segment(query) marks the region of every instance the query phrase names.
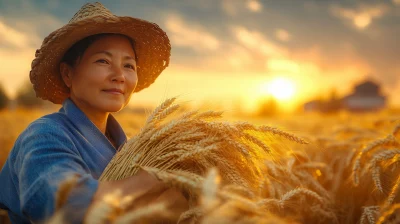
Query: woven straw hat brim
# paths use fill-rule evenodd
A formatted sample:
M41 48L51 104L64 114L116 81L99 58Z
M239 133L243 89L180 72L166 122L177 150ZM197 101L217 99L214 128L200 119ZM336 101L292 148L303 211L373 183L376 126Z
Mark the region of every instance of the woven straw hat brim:
M32 62L30 75L30 79L37 96L43 99L48 100L56 104L61 104L65 99L69 97L69 90L62 80L59 68L60 61L65 53L73 44L86 37L97 34L104 33L113 33L126 35L135 41L135 50L138 58L137 63L138 84L134 92L138 92L152 84L164 69L169 65L171 46L167 35L158 25L141 19L130 17L107 16L100 15L68 24L53 32L45 38L40 49L36 51L35 58Z

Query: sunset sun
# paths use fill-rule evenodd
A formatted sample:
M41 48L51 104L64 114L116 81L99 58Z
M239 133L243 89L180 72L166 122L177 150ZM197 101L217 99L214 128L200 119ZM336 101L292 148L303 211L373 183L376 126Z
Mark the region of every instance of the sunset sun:
M295 86L293 82L291 80L283 78L275 78L269 82L265 83L261 88L262 93L265 94L271 95L275 98L279 100L285 100L289 99L294 95L295 91Z

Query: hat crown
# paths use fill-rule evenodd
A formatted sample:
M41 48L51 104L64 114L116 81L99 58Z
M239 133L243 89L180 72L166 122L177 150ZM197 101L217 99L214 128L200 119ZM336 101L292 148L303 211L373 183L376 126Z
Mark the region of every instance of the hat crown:
M113 17L114 15L106 8L100 3L98 2L94 2L96 3L87 3L81 7L81 8L73 17L69 22L69 23L73 23L89 18L99 16Z

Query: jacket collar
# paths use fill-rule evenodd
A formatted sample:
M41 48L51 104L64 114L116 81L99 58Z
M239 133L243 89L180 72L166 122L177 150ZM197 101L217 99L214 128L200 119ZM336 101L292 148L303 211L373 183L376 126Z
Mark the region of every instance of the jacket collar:
M64 113L76 127L86 139L94 145L102 149L105 145L109 148L115 151L116 149L108 139L94 124L75 104L69 97L63 102L63 106L59 112ZM123 144L128 140L122 128L113 115L110 114L108 117L107 124L106 128L115 141L117 145L117 150L119 150Z

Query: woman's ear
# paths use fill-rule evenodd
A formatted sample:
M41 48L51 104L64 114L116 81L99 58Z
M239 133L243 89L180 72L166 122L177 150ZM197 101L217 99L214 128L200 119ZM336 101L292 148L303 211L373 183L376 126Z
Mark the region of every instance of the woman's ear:
M67 63L63 62L61 63L60 64L60 71L62 78L64 82L68 88L71 88L72 80L72 68Z

